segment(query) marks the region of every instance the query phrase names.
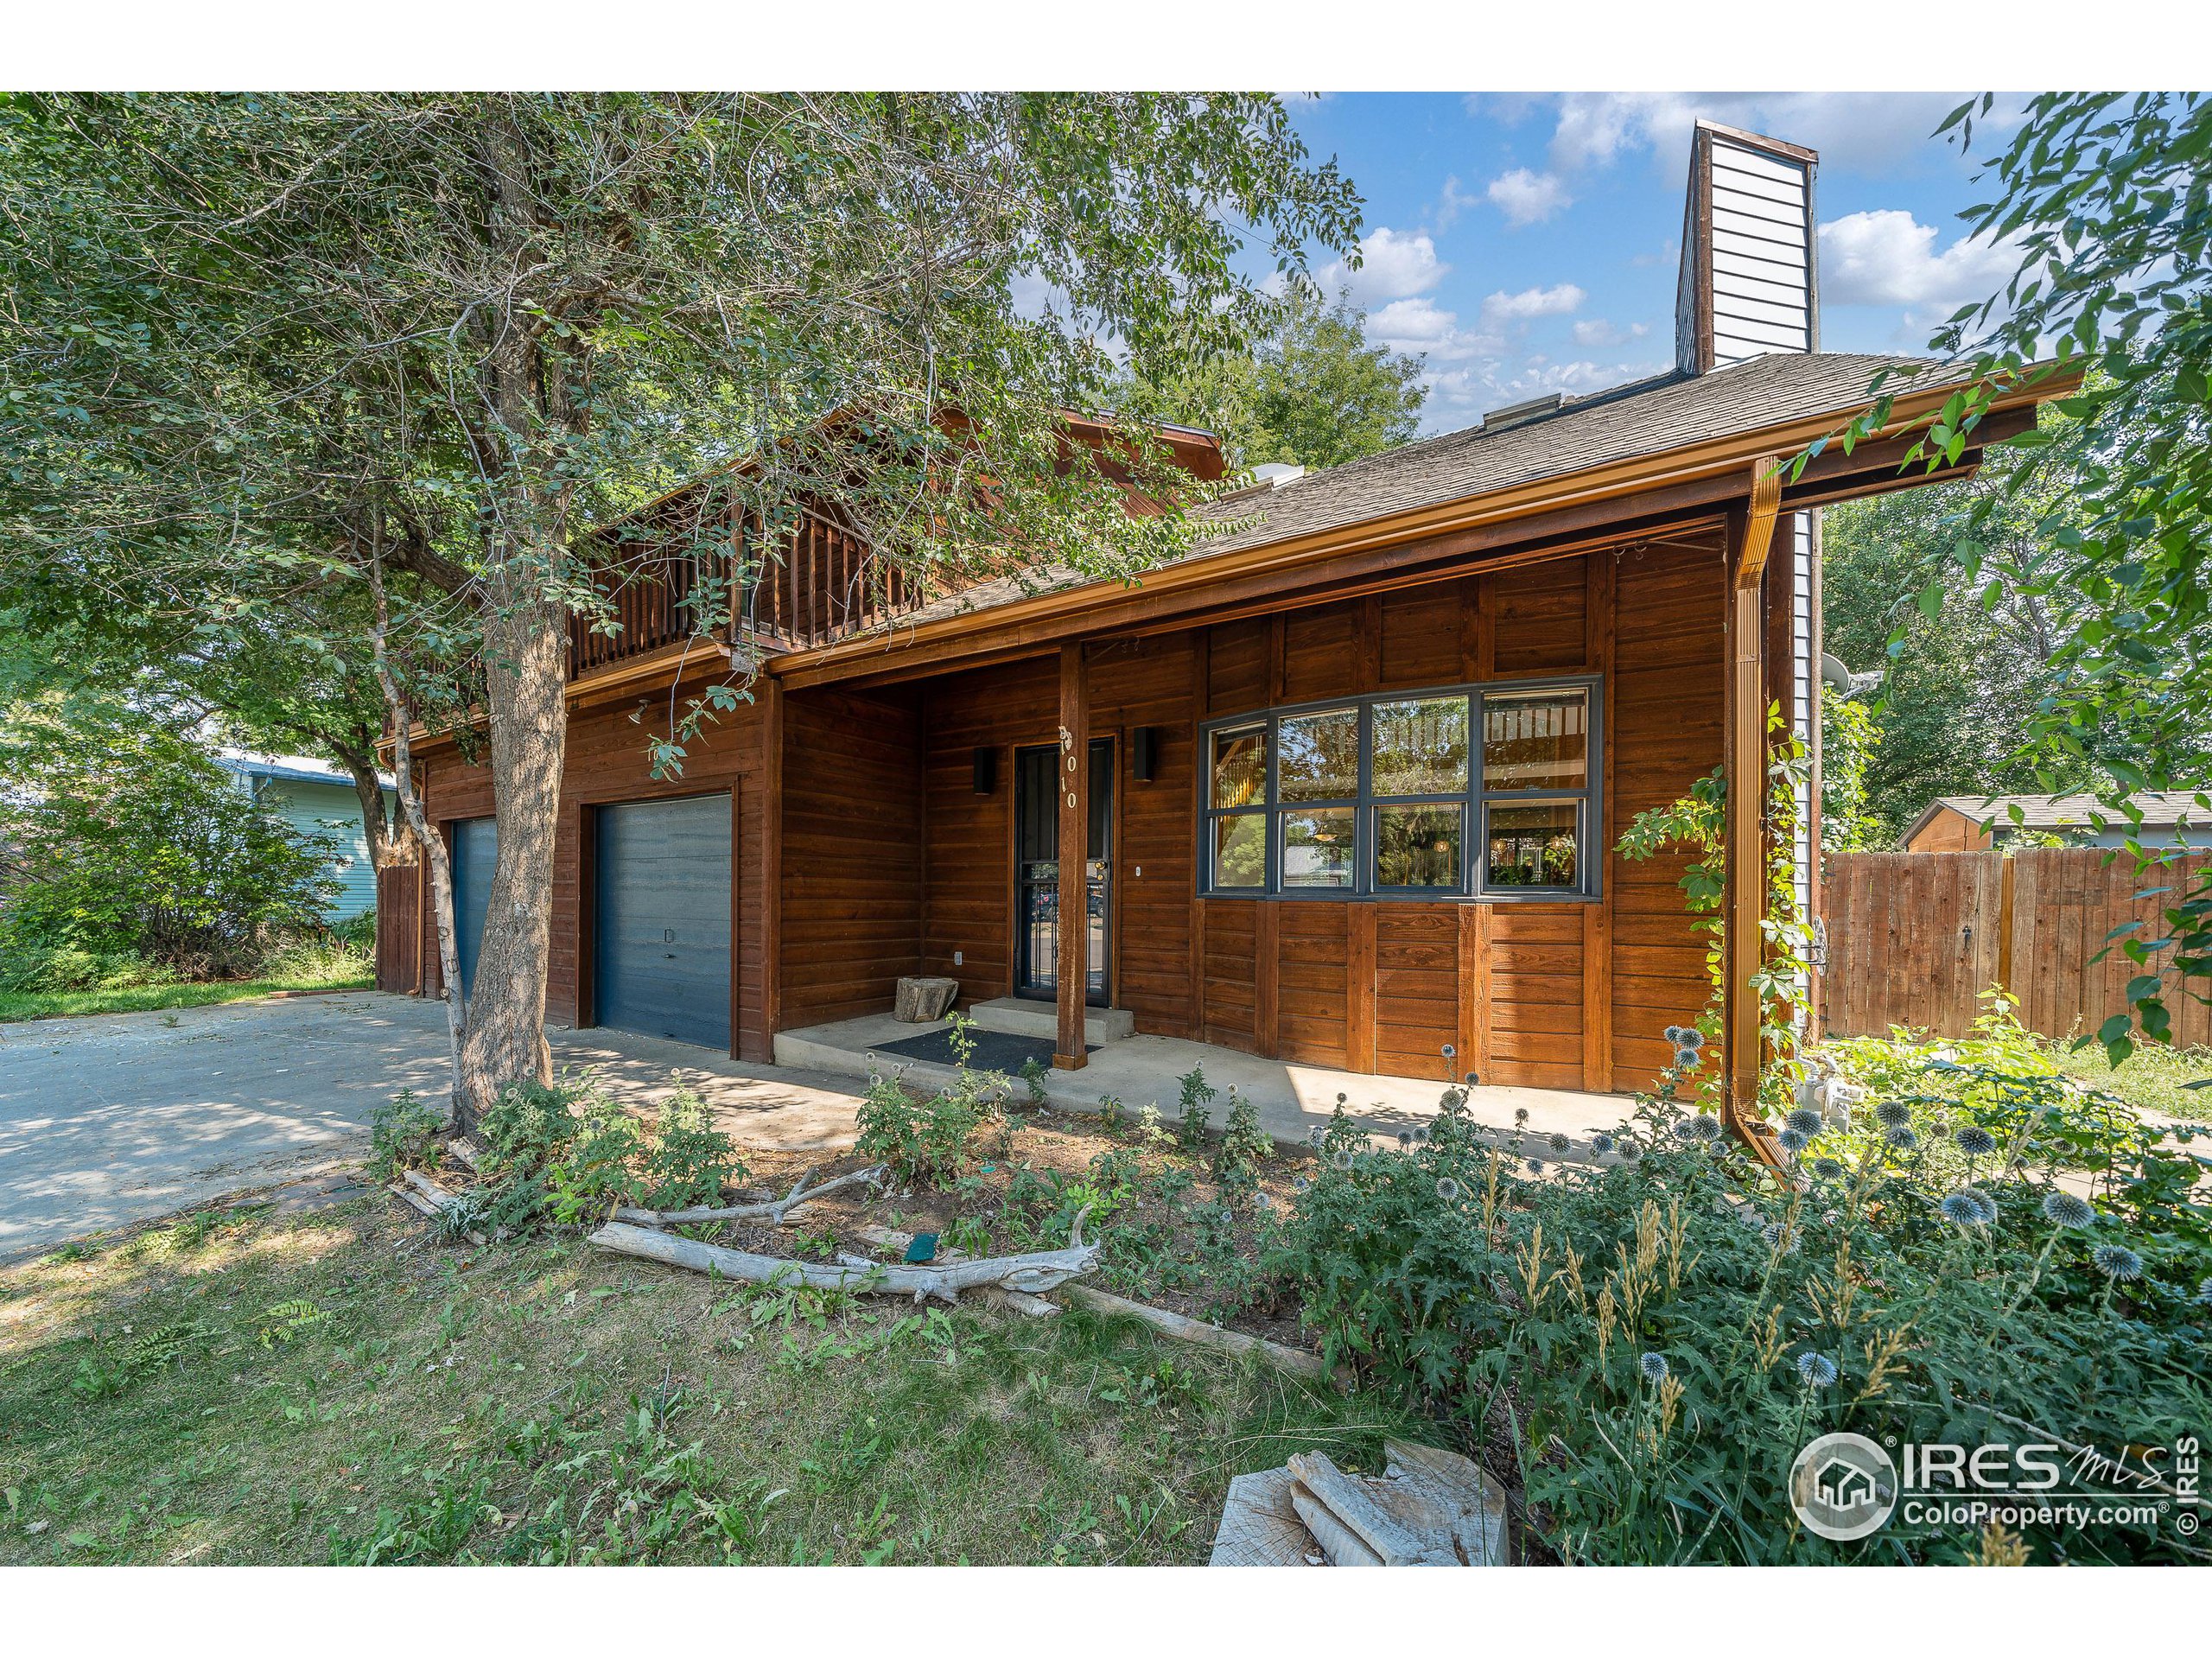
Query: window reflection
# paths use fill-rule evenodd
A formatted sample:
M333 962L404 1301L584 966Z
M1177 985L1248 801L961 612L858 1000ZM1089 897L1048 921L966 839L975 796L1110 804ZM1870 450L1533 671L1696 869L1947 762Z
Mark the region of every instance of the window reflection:
M1580 880L1578 829L1579 808L1574 802L1530 804L1491 804L1488 808L1485 885L1495 887L1575 889Z
M1353 886L1355 809L1332 808L1284 813L1283 886L1287 887L1347 889Z
M1380 702L1373 707L1373 793L1379 797L1454 794L1466 790L1468 775L1468 702L1465 697Z
M1568 693L1484 697L1483 706L1483 784L1486 792L1535 789L1581 789L1587 776L1587 695L1579 690Z
M1458 888L1461 884L1462 808L1456 804L1384 805L1376 808L1376 886L1389 888Z
M1350 799L1358 795L1359 722L1356 708L1285 718L1280 722L1279 798L1282 802Z

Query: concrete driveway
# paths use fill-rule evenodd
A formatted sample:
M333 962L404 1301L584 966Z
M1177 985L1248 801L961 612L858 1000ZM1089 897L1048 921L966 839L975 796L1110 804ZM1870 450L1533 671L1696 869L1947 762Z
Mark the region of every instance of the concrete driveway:
M443 1006L406 997L363 992L190 1009L0 1025L0 1261L47 1249L72 1237L154 1217L240 1189L264 1185L357 1159L365 1149L372 1111L404 1087L442 1108L448 1084ZM721 1125L747 1143L829 1150L851 1144L855 1100L849 1083L810 1072L745 1065L696 1046L600 1030L549 1032L557 1067L593 1066L614 1094L644 1105L666 1096L677 1070L714 1103Z

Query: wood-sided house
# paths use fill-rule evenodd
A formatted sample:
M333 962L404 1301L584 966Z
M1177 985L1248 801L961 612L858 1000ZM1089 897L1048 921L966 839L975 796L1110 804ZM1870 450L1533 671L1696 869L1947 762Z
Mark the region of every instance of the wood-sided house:
M1674 369L1599 394L1529 402L1363 461L1258 485L1206 509L1236 528L1137 583L989 584L854 609L825 603L867 550L810 529L762 572L741 627L711 642L681 639L678 568L622 595L623 634L575 633L549 1017L675 1037L764 1061L795 1033L889 1009L900 976L950 976L968 1004L1027 999L1052 1011L1058 1064L1082 1066L1086 1042L1124 1028L1351 1071L1438 1077L1446 1046L1486 1082L1611 1092L1644 1086L1670 1057L1662 1031L1706 1005L1705 952L1678 889L1680 858L1629 862L1613 849L1634 815L1676 799L1713 767L1762 776L1765 710L1775 703L1817 748L1820 505L1925 481L1899 470L1904 437L1827 449L1791 480L1776 465L1851 418L1883 359L1819 352L1811 151L1701 124L1690 168ZM467 973L497 844L491 780L447 742L418 747L429 810L454 849ZM655 781L632 715L757 660L755 700L693 742L682 778ZM1735 984L1757 963L1763 824L1753 791L1734 792L1728 942ZM394 895L389 985L434 991L437 953L418 904ZM1806 903L1819 911L1817 787L1796 856ZM1175 432L1176 454L1200 477L1220 477L1218 448L1203 433ZM1976 445L2019 431L2050 387L1999 406ZM1899 425L1955 390L1948 381L1899 397ZM1728 1044L1737 1089L1750 1078L1756 1038Z

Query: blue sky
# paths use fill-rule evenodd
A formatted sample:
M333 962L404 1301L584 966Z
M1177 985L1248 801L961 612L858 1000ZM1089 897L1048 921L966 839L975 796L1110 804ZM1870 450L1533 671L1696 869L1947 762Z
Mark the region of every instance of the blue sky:
M1427 353L1426 431L1470 425L1486 410L1552 391L1586 392L1660 370L1672 362L1671 328L1690 130L1700 115L1804 144L1821 152L1815 205L1820 227L1824 350L1923 350L1931 325L1999 288L2012 267L2002 251L1965 242L1957 213L1980 199L1959 148L1926 136L1963 97L1961 93L1339 94L1294 101L1294 119L1315 155L1338 156L1366 200L1362 270L1321 273L1328 283L1347 282L1370 315L1370 332L1402 351Z

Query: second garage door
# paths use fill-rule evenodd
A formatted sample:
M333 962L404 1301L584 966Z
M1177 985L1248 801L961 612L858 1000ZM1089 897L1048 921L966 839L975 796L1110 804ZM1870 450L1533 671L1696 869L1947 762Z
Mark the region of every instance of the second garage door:
M730 798L719 794L668 801L623 804L597 809L594 1017L601 1026L727 1049L730 1046Z

